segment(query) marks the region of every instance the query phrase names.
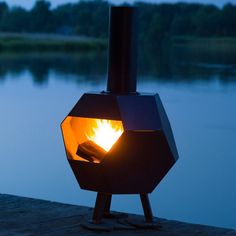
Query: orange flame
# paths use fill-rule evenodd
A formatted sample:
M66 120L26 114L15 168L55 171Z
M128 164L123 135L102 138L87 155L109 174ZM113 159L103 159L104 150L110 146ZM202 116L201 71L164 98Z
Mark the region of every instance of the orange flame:
M114 144L119 138L123 132L123 128L122 123L121 121L115 121L103 119L96 119L96 127L93 127L91 132L90 134L86 134L87 138L95 143L101 147L106 151L108 152Z

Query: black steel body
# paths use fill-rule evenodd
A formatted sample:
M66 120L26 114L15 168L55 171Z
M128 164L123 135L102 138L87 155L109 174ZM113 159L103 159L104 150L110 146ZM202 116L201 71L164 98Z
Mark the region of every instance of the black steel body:
M152 213L148 197L148 193L152 192L178 159L178 154L170 124L162 103L158 94L145 94L136 92L136 51L137 43L135 17L136 15L134 7L112 7L110 14L110 29L109 52L108 74L107 91L103 92L87 93L82 96L67 117L91 118L96 119L117 120L122 122L124 131L116 142L101 161L100 163L95 163L81 160L77 160L67 153L68 160L76 178L81 188L87 190L98 192L93 218L93 222L99 222L104 215L109 214L112 194L139 194L141 199L145 217L147 222L152 222ZM71 133L75 132L71 128Z
M151 193L175 162L179 158L168 119L158 94L120 95L100 93L88 93L83 95L69 114L72 117L78 117L93 118L115 120L121 120L123 124L124 132L105 157L99 164L69 159L70 164L79 183L82 189L114 194L128 194Z

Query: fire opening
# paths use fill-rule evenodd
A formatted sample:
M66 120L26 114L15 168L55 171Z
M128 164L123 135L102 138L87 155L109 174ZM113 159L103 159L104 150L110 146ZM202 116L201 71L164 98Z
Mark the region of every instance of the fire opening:
M62 125L62 129L66 148L67 152L72 159L79 160L87 161L95 163L100 163L107 153L117 141L124 131L123 127L122 122L117 120L99 119L90 118L72 117L67 117Z
M123 132L123 128L121 122L114 121L103 119L96 119L96 127L92 127L89 133L86 135L89 140L95 143L101 147L107 152L108 152L121 135Z

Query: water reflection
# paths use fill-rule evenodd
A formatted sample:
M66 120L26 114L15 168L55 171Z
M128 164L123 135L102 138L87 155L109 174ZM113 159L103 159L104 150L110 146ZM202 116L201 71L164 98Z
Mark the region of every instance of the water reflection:
M160 48L149 50L142 50L140 56L140 63L139 61L141 75L150 75L158 78L158 80L170 82L171 81L175 82L179 82L190 83L194 81L210 81L216 79L223 83L227 83L236 82L235 76L236 74L236 54L230 53L210 51L206 52L205 50L195 50L184 47L178 46L180 47L164 48Z
M224 84L232 83L236 83L236 55L231 53L223 52L207 52L199 50L186 49L185 47L173 47L171 48L158 48L154 49L140 50L139 59L139 77L146 77L165 82L178 82L191 83L195 81L206 81L217 80ZM81 76L86 78L86 80L96 80L102 78L106 75L107 65L107 52L97 53L89 52L91 53L75 54L37 54L31 53L25 54L0 54L0 80L7 79L6 74L18 74L25 71L29 71L35 84L47 84L48 79L51 72L63 75L65 80L72 79L77 83L81 83Z
M6 75L10 73L11 74L16 75L28 71L32 76L34 83L39 85L41 84L45 84L48 82L49 74L52 72L62 75L65 75L64 79L72 78L76 80L76 78L68 75L73 75L78 76L76 82L81 83L81 76L86 75L86 77L91 79L95 79L99 78L99 75L104 75L106 70L106 59L105 57L106 53L96 54L92 53L84 54L53 54L32 54L0 54L0 80L3 80L7 78ZM64 77L60 77L61 79Z
M150 60L145 59L150 55L141 54L140 80L138 86L139 90L159 93L161 97L172 125L180 157L177 163L151 196L154 214L163 217L197 223L236 228L236 209L235 168L236 164L235 153L236 127L236 99L235 66L232 59L226 58L223 64L215 58L208 62L201 57L197 59L194 55L191 60L184 53L170 54L161 55L156 59L150 56ZM90 206L94 205L95 193L80 190L66 159L60 129L60 123L83 93L92 90L100 91L105 88L106 62L106 53L96 55L92 54L78 55L53 54L43 55L38 54L14 55L0 55L0 107L1 111L0 122L0 192ZM143 213L137 196L116 196L113 202L112 209L137 213Z

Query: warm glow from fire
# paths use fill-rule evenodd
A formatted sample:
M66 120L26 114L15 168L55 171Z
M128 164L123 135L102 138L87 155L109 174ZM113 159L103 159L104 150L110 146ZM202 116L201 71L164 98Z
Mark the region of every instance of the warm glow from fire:
M106 151L108 152L121 135L123 132L123 130L122 123L118 121L107 120L103 119L97 119L96 122L96 126L94 127L92 127L92 132L88 134L89 133L86 134L87 138L95 143L101 147Z

